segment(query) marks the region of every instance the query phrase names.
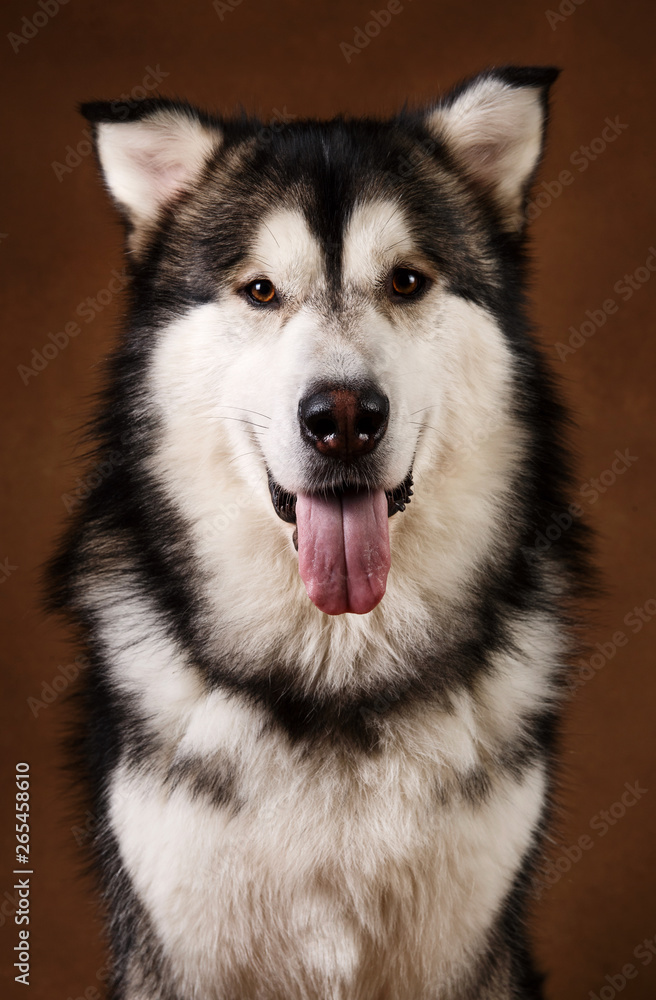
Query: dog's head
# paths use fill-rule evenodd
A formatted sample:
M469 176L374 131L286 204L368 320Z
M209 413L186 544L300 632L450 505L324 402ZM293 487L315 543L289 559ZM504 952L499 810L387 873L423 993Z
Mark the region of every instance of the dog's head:
M181 103L164 100L85 105L107 186L126 219L135 290L130 350L143 361L141 388L131 396L135 412L154 407L158 430L153 465L192 523L208 525L235 501L239 510L227 535L266 517L298 552L299 570L311 600L327 614L368 613L384 595L397 521L410 518L430 493L436 538L444 521L456 518L464 547L468 533L481 529L507 483L522 438L513 416L521 360L522 250L525 199L542 151L548 92L555 70L506 68L480 74L434 107L385 120L274 121L267 125L247 119L218 120ZM405 515L414 478L418 499ZM449 476L458 478L459 493L444 485Z

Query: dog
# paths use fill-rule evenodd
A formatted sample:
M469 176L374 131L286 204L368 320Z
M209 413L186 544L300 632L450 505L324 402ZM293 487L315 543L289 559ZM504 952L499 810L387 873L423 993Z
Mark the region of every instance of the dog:
M67 615L90 658L79 700L77 759L96 822L93 855L107 917L113 1000L526 1000L542 996L542 977L531 957L525 922L553 808L558 723L574 641L577 600L586 582L588 541L578 518L561 529L572 484L563 408L527 318L526 204L543 149L550 89L559 71L544 66L486 69L433 104L385 119L295 120L271 127L246 115L221 119L175 99L83 104L106 186L125 223L129 286L124 333L107 364L104 395L95 426L97 460L110 468L76 514L50 568L51 605Z

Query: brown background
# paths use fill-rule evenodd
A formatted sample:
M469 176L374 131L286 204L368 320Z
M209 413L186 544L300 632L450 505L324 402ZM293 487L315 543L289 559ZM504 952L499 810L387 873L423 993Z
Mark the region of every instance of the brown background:
M408 98L426 100L489 63L555 63L566 70L556 86L550 142L541 178L551 184L565 168L575 177L533 223L536 264L534 306L542 337L578 419L581 484L610 469L616 448L638 458L594 503L583 502L590 523L600 532L599 557L609 589L589 638L602 643L621 628L630 638L577 693L566 718L562 824L554 856L587 832L594 846L545 893L536 907L535 940L541 962L550 972L548 998L589 998L631 961L639 971L622 992L626 1000L646 1000L656 995L656 959L646 968L632 954L642 940L656 936L653 865L656 800L653 760L653 654L656 620L634 635L622 619L656 595L650 489L654 481L653 314L656 277L623 301L613 285L643 265L656 238L652 192L654 137L654 5L647 1L563 3L572 13L551 26L542 2L455 3L407 0L385 29L348 63L339 47L370 20L371 1L245 0L219 17L210 2L139 4L127 1L71 0L15 53L7 37L38 10L37 0L3 4L3 195L0 248L7 300L0 381L7 511L0 555L13 569L0 585L3 632L2 803L12 807L14 762L26 759L32 771L32 998L93 998L103 960L91 892L78 876L74 818L63 792L58 741L65 713L61 697L34 716L27 698L38 697L74 654L55 624L44 621L37 604L38 571L65 516L62 498L82 471L74 433L86 413L99 359L109 350L120 312L117 296L87 324L75 314L80 303L107 288L112 268L121 269L120 234L87 154L59 180L53 166L85 137L75 106L80 99L122 96L141 86L149 66L167 74L159 89L223 111L240 103L263 116L390 112ZM0 828L0 963L8 997L27 993L13 982L12 957L17 935L10 912L13 858L13 820L9 810ZM17 370L68 322L77 319L83 331L25 386ZM561 362L553 348L611 297L620 307L584 345ZM648 790L604 836L590 826L597 814L619 800L625 783L638 782ZM569 157L602 133L605 118L616 118L627 127L581 172Z

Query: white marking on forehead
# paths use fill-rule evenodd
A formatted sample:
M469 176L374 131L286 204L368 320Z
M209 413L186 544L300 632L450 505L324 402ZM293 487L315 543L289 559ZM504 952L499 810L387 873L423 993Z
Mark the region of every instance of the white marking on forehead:
M292 294L308 291L309 286L323 280L323 265L320 243L310 231L306 220L301 212L284 209L277 209L264 218L253 242L249 262L254 269L282 286L285 291Z
M356 206L345 234L343 256L343 272L345 282L368 285L380 278L381 271L386 270L395 259L407 257L416 250L404 212L396 202L390 199L380 199Z

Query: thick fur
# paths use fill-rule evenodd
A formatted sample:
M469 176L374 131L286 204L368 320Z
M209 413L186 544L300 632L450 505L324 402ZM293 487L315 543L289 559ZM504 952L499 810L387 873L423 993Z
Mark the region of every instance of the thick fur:
M525 941L524 914L547 823L554 762L554 734L570 645L569 609L585 575L585 540L576 518L545 549L535 538L568 509L569 472L561 443L562 413L525 317L524 205L542 150L548 92L555 70L510 68L482 73L434 107L385 121L302 121L273 129L248 119L220 120L170 100L87 105L105 180L126 221L132 281L125 332L109 364L96 462L120 453L83 507L52 566L52 603L68 613L90 653L78 749L98 823L94 855L107 907L115 1000L523 1000L542 995ZM278 518L269 493L268 476L290 493L367 485L393 490L412 469L416 491L409 508L389 519L392 562L386 596L369 615L326 616L311 603L300 578L292 526ZM350 384L372 380L390 399L389 429L377 449L352 469L323 460L300 439L298 399L319 380ZM397 303L386 292L385 277L395 266L417 267L429 280L417 301ZM276 309L255 307L241 289L263 275L282 292Z

